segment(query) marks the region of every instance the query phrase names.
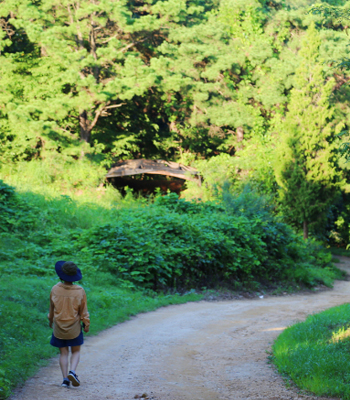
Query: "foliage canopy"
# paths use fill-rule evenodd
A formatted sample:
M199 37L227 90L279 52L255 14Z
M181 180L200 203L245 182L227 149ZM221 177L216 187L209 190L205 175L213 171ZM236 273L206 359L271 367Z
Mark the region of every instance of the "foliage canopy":
M319 17L308 16L305 2L219 0L205 1L106 1L84 0L80 2L44 0L40 2L11 0L0 3L1 36L0 129L1 150L0 159L14 161L45 157L55 152L76 158L86 153L102 153L106 161L122 158L157 157L176 159L187 162L221 153L238 154L242 141L274 133L276 119L283 118L288 107L296 69L300 62L299 47L305 30L313 20L319 21ZM323 28L320 52L325 62L345 57L347 39L344 33ZM347 91L343 86L347 79L347 74L324 66L325 76L335 75L337 89L334 100L337 117L348 120Z
M296 73L294 90L292 90L288 113L282 127L282 134L275 166L277 183L281 186L279 190L285 215L290 217L296 225L302 221L304 229L304 238L308 238L308 224L324 219L329 208L342 185L341 174L337 166L336 146L334 144L334 132L340 131L341 125L334 129L332 123L334 108L330 104L330 98L334 84L334 79L329 79L326 83L321 64L318 64L318 51L321 41L315 27L311 24L301 50L302 62Z

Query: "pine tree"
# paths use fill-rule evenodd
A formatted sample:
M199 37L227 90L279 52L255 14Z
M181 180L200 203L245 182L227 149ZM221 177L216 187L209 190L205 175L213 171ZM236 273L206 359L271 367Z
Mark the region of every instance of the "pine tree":
M147 2L96 0L44 0L37 2L29 0L9 0L0 4L0 21L10 22L20 33L24 32L26 36L36 49L35 57L37 62L33 65L27 65L25 78L22 71L16 75L17 62L11 57L4 57L8 65L5 71L0 64L0 75L5 74L8 84L0 84L0 106L3 102L1 92L12 92L13 81L18 78L23 89L21 94L14 93L11 99L6 98L6 103L11 103L11 109L8 113L12 129L21 129L25 122L27 126L31 125L33 137L39 129L48 131L63 130L54 123L62 125L69 119L75 120L79 127L81 141L90 142L92 131L101 117L108 116L114 111L123 107L133 98L147 95L148 91L159 84L160 74L150 64L155 48L164 40L171 28L185 22L187 18L194 19L205 9L192 1L169 0L165 2ZM8 39L0 25L0 52L16 38Z
M303 224L304 239L308 238L310 224L318 221L325 217L328 208L343 183L337 167L336 147L334 143L335 130L332 121L334 109L330 104L330 98L334 84L333 78L325 81L322 64L319 59L319 49L321 41L318 33L312 23L307 32L300 54L302 58L302 63L296 72L295 86L292 91L289 109L282 127L281 138L277 151L277 156L275 168L276 179L280 187L279 191L281 204L286 214L295 225Z

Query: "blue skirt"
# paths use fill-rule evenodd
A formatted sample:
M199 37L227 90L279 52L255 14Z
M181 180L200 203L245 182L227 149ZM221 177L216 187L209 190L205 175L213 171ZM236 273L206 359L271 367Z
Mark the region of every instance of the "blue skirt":
M81 332L78 337L77 337L73 339L60 339L55 337L53 333L51 339L50 341L50 344L55 347L61 348L62 347L66 347L79 346L83 344L84 342L83 332L81 330Z

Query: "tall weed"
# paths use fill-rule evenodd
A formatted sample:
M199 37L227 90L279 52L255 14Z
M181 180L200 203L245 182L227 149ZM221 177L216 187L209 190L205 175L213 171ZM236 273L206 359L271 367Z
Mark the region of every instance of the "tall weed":
M117 206L122 200L120 193L112 187L106 184L105 179L106 169L86 158L79 160L75 160L70 157L65 158L63 157L53 156L44 160L32 160L28 162L19 162L16 164L1 165L0 172L0 178L9 185L14 186L19 193L27 193L28 197L31 193L42 195L45 200L62 196L67 196L75 201L79 204L86 203L98 204L106 208ZM32 197L31 201L38 200Z

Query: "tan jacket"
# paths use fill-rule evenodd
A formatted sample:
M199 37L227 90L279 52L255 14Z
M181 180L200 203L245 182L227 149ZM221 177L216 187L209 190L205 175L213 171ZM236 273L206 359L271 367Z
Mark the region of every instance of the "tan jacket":
M50 310L48 316L51 328L53 324L53 332L54 336L60 339L73 339L80 335L81 329L81 320L88 328L90 324L89 313L87 309L87 301L84 289L78 285L69 285L61 282L53 286L50 295Z

